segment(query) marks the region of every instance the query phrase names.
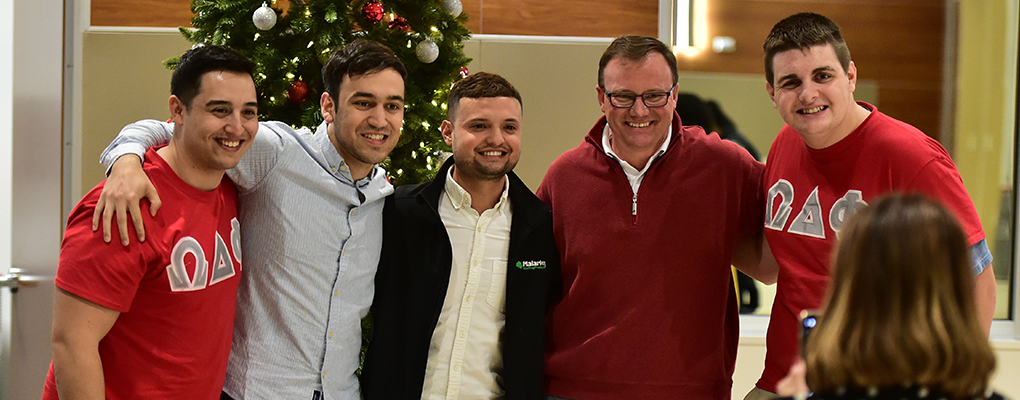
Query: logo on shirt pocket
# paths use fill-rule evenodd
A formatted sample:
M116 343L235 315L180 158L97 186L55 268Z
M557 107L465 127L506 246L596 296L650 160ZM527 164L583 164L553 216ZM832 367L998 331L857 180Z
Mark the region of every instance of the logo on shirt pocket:
M543 260L539 260L537 261L518 261L515 266L519 269L524 270L537 270L546 269L546 262Z

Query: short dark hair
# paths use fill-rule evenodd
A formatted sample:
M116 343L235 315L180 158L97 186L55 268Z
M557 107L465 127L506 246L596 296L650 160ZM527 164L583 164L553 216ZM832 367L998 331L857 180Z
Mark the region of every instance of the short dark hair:
M599 62L598 79L598 85L604 89L604 71L609 62L617 58L624 58L628 60L636 61L654 52L661 54L665 59L672 72L672 84L676 85L678 81L678 71L676 58L674 54L668 46L657 39L652 37L628 35L630 36L621 36L615 39L604 52Z
M447 101L447 108L448 120L453 121L460 99L465 98L480 98L511 97L516 99L523 108L522 97L516 88L507 80L501 76L496 74L484 72L478 72L456 82L452 87L449 93Z
M333 99L337 99L344 76L352 77L379 72L391 68L400 74L405 81L407 73L404 65L392 50L377 42L360 38L334 50L331 54L329 59L322 69L322 76L326 91Z
M795 49L805 50L817 45L831 44L844 71L848 71L851 58L849 50L837 24L828 18L819 14L805 12L792 15L780 21L774 26L763 44L765 71L767 81L769 85L774 84L774 78L773 59L777 53Z
M201 77L209 71L226 71L246 74L252 77L256 67L255 63L231 48L226 46L212 45L205 45L192 48L181 56L174 69L171 80L170 93L182 101L186 109L190 109L192 100L200 93Z

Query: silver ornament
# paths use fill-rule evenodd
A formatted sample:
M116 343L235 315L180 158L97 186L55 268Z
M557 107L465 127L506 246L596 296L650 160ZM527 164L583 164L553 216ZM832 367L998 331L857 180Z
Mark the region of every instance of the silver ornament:
M255 26L261 30L269 30L273 28L277 21L277 16L275 11L264 2L263 5L253 13L252 19Z
M434 62L438 58L439 52L438 46L430 39L425 39L416 46L415 52L418 59L426 64Z
M441 0L441 6L442 10L450 14L455 18L461 14L462 10L462 4L460 0Z

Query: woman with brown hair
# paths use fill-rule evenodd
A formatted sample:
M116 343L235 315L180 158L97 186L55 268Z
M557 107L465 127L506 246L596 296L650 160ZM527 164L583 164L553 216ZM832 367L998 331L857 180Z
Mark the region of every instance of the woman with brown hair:
M796 398L805 398L808 386L813 392L812 399L866 398L927 399L1002 399L988 389L988 382L995 367L995 356L978 321L973 293L973 276L969 269L969 255L964 235L955 217L941 205L918 195L893 195L878 199L852 216L840 233L840 241L833 257L831 280L823 305L824 313L805 342L805 362L793 366L790 376L779 384L780 393L799 394ZM802 386L805 371L807 387Z

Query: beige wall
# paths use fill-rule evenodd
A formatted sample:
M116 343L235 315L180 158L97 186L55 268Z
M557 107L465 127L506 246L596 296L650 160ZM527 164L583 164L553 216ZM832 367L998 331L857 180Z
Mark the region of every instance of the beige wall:
M522 42L506 38L480 37L466 43L465 52L475 60L468 66L472 72L487 71L504 75L516 85L524 98L525 123L522 158L517 171L532 189L537 188L548 165L562 152L576 146L601 113L595 97L598 58L608 42L596 39L565 44ZM82 144L80 148L84 165L76 167L85 191L103 179L103 171L96 161L100 152L124 124L143 118L166 118L168 90L170 73L162 68L161 61L184 52L190 45L174 31L163 33L119 32L88 32L84 39ZM764 89L764 78L760 75L683 73L680 80L680 90L699 92L703 97L716 99L744 133L764 155L782 124ZM742 337L734 380L734 398L740 399L753 385L760 373L764 357L764 340L759 334ZM1014 398L1020 398L1020 379L1016 379L1020 366L1020 345L1016 342L995 342L1001 368L993 386ZM878 104L876 84L863 81L858 87L857 98Z

